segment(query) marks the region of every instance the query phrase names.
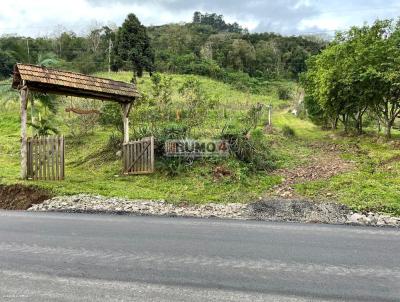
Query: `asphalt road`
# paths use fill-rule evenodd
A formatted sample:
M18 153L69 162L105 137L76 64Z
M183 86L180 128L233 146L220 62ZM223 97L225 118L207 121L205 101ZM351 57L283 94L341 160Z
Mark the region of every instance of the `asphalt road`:
M389 229L237 221L70 214L9 212L0 212L0 301L400 301L400 231Z

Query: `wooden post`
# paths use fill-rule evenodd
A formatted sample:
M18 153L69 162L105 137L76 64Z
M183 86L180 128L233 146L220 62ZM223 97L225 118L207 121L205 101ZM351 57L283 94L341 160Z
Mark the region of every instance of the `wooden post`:
M30 96L31 106L31 123L34 124L35 124L35 120L34 109L34 100L33 95Z
M125 104L121 104L122 114L123 124L124 132L124 136L123 143L125 144L129 142L129 114L132 107L132 103L123 103Z
M268 125L271 126L272 126L272 105L270 102L269 107L268 121Z
M21 113L21 166L21 178L23 179L27 179L27 103L28 89L26 85L25 81L23 81L23 86L20 90L20 97L21 105L20 103Z
M150 140L151 146L150 144L151 151L150 149L151 163L151 173L155 172L154 171L154 136L151 136Z

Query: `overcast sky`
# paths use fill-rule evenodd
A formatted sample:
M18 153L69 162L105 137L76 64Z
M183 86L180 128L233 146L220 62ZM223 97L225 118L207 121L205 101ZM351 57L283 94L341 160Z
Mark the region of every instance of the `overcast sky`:
M26 36L51 35L65 29L72 30L82 35L92 26L99 24L111 24L120 25L128 13L134 12L145 25L157 25L174 22L189 22L194 11L213 12L224 15L228 22L237 22L253 32L278 32L284 34L331 34L336 30L343 30L352 25L361 25L365 22L372 22L377 18L396 18L400 16L400 0L394 0L335 0L326 1L308 0L162 0L69 0L65 1L47 0L1 0L0 5L0 35L14 33Z

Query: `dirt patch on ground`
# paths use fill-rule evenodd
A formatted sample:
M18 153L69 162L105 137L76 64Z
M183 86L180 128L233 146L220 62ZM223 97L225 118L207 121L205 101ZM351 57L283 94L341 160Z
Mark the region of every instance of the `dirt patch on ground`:
M38 188L34 186L26 186L18 184L14 185L0 185L0 209L15 210L25 210L32 206L32 205L40 203L52 197L52 196L48 191Z
M353 169L354 163L345 160L340 157L340 155L343 151L338 145L332 144L321 144L312 146L315 150L322 151L322 155L319 151L316 155L310 157L306 165L301 166L289 169L280 169L275 171L274 174L283 177L283 182L279 185L275 186L273 189L272 195L287 199L298 198L294 191L294 184L303 183L312 181L328 179L341 173L347 172Z

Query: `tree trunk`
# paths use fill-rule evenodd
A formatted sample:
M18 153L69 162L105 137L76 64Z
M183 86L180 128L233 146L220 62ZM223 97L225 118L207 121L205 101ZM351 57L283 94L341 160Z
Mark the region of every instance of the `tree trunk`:
M332 127L331 125L332 130L336 130L337 128L338 123L339 119L339 116L336 116L332 122Z
M391 131L393 126L393 122L392 121L388 121L386 125L385 132L386 137L389 139L391 138Z
M363 116L361 115L360 114L357 120L357 132L359 135L363 133L363 126L362 122L363 120Z
M345 128L344 129L344 130L347 135L348 131L348 114L343 114L343 123Z
M122 115L123 125L123 143L125 144L129 142L129 115L132 105L132 103L128 103L124 104L121 104Z

